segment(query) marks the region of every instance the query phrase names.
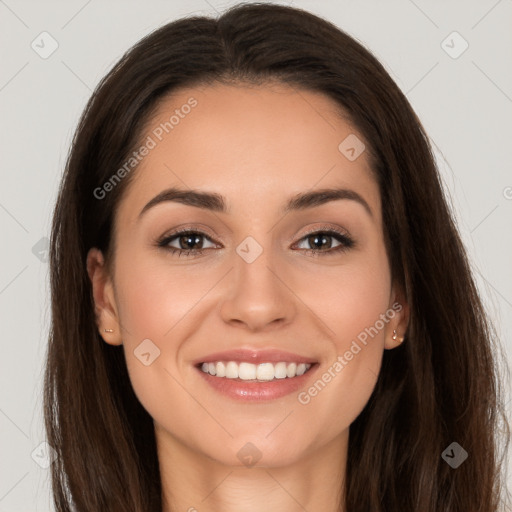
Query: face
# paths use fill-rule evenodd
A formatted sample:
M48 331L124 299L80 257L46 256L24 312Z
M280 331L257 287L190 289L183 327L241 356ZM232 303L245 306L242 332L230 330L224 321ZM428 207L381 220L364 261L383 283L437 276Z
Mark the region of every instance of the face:
M406 328L407 305L391 281L384 241L379 190L369 166L362 135L336 113L336 104L318 92L299 91L280 85L250 87L217 85L184 90L162 100L141 141L139 164L116 212L114 270L108 274L101 253L94 248L88 254L88 270L93 284L99 331L106 343L123 345L130 378L137 397L154 420L159 445L178 446L200 457L231 465L257 463L268 467L295 463L327 447L339 446L347 440L349 426L364 408L374 388L379 373L383 350L396 347ZM322 189L338 193L315 194ZM395 328L399 339L391 339Z

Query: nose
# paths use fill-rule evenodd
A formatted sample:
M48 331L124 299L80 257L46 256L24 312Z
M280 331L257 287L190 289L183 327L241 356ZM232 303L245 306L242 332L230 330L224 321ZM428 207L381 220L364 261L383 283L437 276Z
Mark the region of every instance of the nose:
M245 260L236 253L234 255L234 267L228 278L229 282L222 303L220 311L224 322L246 328L251 331L262 331L289 324L297 313L297 299L286 279L282 266L277 265L276 258L272 257L269 251L265 250L251 263Z

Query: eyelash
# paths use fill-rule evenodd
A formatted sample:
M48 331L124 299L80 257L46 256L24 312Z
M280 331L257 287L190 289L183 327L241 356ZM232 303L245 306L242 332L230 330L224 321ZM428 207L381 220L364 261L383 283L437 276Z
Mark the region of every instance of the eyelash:
M355 246L354 240L345 234L333 228L320 228L307 233L299 240L299 242L313 235L319 235L321 234L333 237L341 244L333 249L325 251L314 249L300 249L303 251L315 257L323 255L332 255L345 252ZM205 233L187 228L183 228L163 237L156 242L157 246L171 252L174 256L177 252L179 258L183 255L187 256L192 253L195 255L201 255L208 249L192 249L186 250L168 246L168 244L175 239L185 234L192 235L198 235L204 237L214 244L213 240Z

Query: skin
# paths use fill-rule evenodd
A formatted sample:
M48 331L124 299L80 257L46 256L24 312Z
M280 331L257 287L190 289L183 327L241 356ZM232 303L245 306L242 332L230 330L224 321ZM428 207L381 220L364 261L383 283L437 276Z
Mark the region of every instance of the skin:
M384 350L396 347L406 331L409 310L401 290L392 283L384 243L379 189L368 166L367 151L351 162L337 149L342 140L358 131L335 113L336 105L324 95L276 84L255 87L217 85L183 90L163 99L149 124L144 139L192 96L199 104L141 161L116 213L114 271L109 275L101 251L91 248L86 262L93 288L99 332L107 344L123 345L131 381L139 400L154 420L163 490L164 511L262 511L344 510L338 501L345 475L349 427L363 409L375 387ZM263 403L245 403L221 395L203 380L191 362L214 352L242 347L260 349L275 348L307 356L319 363L314 381L331 367L339 355L343 356L360 333L372 325L397 302L403 306L330 382L308 404L300 404L296 393ZM139 219L139 213L154 196L172 186L214 192L225 196L230 212L220 213L169 201L152 207ZM280 210L289 197L312 189L342 187L357 191L371 207L372 216L355 200L342 199L283 215ZM193 248L205 247L203 255L175 255L157 246L156 240L182 224L207 234ZM325 224L349 234L356 244L345 251L326 254L340 243L333 237L324 246L308 243L307 232ZM263 253L251 264L239 256L235 249L249 235L263 248ZM160 356L146 367L133 352L147 338L160 349ZM236 454L248 441L257 447L262 457L254 467L246 467ZM170 244L176 248L186 248L177 236ZM317 257L305 250L316 248ZM396 328L399 340L391 339Z

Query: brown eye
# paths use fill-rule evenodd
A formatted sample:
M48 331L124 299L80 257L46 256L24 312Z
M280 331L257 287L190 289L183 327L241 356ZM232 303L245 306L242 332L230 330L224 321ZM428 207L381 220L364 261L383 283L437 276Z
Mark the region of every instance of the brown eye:
M301 239L298 245L299 245L304 243L310 247L298 247L310 253L317 255L322 253L331 254L346 250L354 246L353 240L346 235L333 230L328 230L326 231L319 231L311 233ZM337 245L332 245L337 243Z
M158 242L158 246L169 250L173 253L179 253L180 256L183 252L188 254L195 253L200 254L205 249L204 244L205 239L215 247L215 245L205 233L189 230L187 231L180 231L165 237L160 241Z
M177 239L179 243L181 249L190 250L188 249L203 248L201 247L192 247L197 244L202 245L201 240L202 242L202 235L196 234L191 234L189 235L180 235Z

